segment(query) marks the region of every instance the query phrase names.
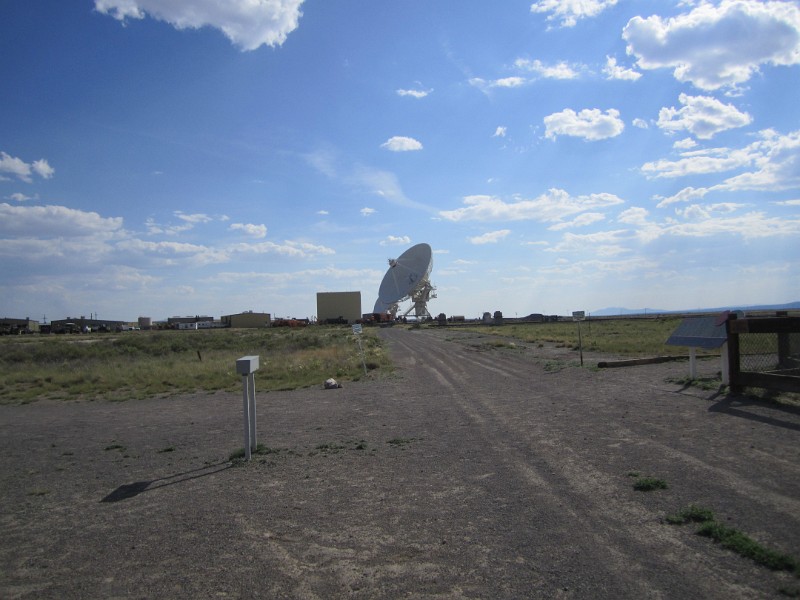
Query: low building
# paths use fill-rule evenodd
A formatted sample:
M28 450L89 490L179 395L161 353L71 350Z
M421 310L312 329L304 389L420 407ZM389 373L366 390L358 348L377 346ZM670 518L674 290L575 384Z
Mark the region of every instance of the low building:
M128 323L123 321L109 320L103 320L95 318L86 318L84 315L79 317L67 317L66 319L52 320L50 325L52 333L67 333L120 331L128 329L130 327Z
M174 316L167 319L168 326L171 328L177 329L180 323L189 323L214 322L214 318L210 316L201 316L198 315L194 316L190 316L182 317Z
M271 315L268 313L259 313L251 311L241 313L221 316L221 321L225 327L236 328L263 328L270 327L271 323Z
M317 322L321 324L329 323L340 323L344 322L352 324L356 322L362 318L361 305L361 291L353 291L351 292L321 292L317 293Z
M38 321L31 320L30 318L6 318L8 317L0 319L0 333L5 334L32 333L36 333L40 331L40 325Z

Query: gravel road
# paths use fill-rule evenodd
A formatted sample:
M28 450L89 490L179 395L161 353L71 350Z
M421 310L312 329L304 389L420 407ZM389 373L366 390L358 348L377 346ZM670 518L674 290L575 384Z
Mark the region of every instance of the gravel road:
M713 510L718 520L745 533L765 546L800 558L800 410L686 387L667 380L687 375L687 362L612 369L588 368L604 357L586 356L586 368L577 365L577 353L565 348L491 344L493 338L449 329L414 330L381 328L398 370L394 376L348 384L337 390L312 389L258 394L258 440L270 449L247 464L228 461L229 453L242 446L242 395L222 393L124 402L46 402L0 407L0 598L11 598L779 598L800 590L800 578L761 567L696 534L696 525L670 526L662 519L693 503ZM669 487L651 492L635 491L635 474L663 479ZM701 374L718 370L717 360L700 361Z

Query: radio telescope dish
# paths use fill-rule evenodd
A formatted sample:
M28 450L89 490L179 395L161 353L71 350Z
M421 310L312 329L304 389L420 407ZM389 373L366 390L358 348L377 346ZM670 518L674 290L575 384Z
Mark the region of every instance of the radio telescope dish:
M429 276L432 269L432 250L428 244L422 243L411 247L396 259L389 259L389 268L383 279L379 289L379 296L374 308L374 312L390 312L395 318L399 307L399 303L408 299L412 299L412 306L402 315L405 316L413 310L417 318L432 318L427 309L427 303L431 298L435 298L435 287L429 282Z

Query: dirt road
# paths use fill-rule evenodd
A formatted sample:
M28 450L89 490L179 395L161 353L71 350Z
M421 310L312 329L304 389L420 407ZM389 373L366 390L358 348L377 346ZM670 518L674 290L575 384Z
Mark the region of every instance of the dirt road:
M385 329L379 333L388 341L399 372L389 379L348 384L338 390L314 389L258 395L259 440L272 450L246 465L231 465L227 456L242 443L241 395L197 395L123 403L42 403L0 407L0 526L0 598L399 598L765 598L800 589L800 581L789 573L769 571L694 534L695 526L667 526L662 518L693 503L714 510L718 520L743 531L767 547L800 557L800 410L721 396L666 381L687 374L686 362L605 370L578 367L571 350L545 347L495 347L485 337L450 331ZM633 490L634 474L664 479L669 488L648 492ZM700 369L716 371L717 363L705 361Z

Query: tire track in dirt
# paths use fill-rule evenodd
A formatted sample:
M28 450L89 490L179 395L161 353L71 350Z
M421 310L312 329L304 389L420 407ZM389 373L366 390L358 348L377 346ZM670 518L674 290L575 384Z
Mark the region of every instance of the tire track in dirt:
M628 593L635 591L649 597L675 594L674 587L658 591L644 581L654 565L642 562L642 556L657 557L658 568L695 573L704 594L713 595L723 590L734 596L742 594L742 586L707 570L707 559L685 543L677 530L667 528L641 503L619 499L619 477L588 469L585 460L571 448L546 434L541 427L523 428L518 415L514 414L517 404L498 401L490 379L499 376L506 378L504 384L514 396L530 393L532 374L545 375L541 366L503 354L504 368L495 367L496 356L468 354L460 344L443 342L433 336L417 332L406 336L388 336L392 343L415 355L417 363L430 377L448 390L448 396L474 425L480 428L486 447L491 447L494 460L506 470L516 474L515 485L521 487L517 494L535 499L543 510L560 515L566 528L572 523L570 542L579 544L583 551L603 553L603 565L610 577ZM634 431L619 429L620 433L635 437ZM570 505L558 502L555 498L570 498ZM629 533L631 523L637 524L635 530ZM570 393L581 393L581 389L570 389ZM531 464L531 456L536 456L536 465ZM540 435L531 439L534 430Z

